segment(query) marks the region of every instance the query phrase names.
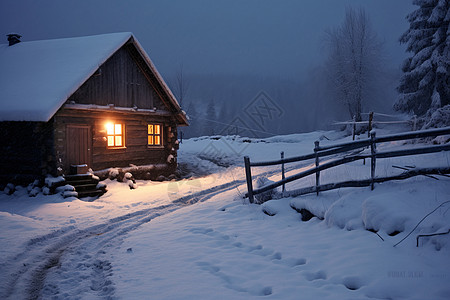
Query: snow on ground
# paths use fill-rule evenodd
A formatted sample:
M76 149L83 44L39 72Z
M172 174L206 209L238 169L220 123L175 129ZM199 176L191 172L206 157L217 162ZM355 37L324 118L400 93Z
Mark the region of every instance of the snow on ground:
M246 191L242 156L249 155L252 161L279 159L280 151L287 157L311 153L315 139L326 145L350 140L341 133L332 131L280 136L263 139L250 139L238 137L202 137L183 141L180 147L179 162L183 173L193 175L189 178L170 182L137 181L138 189L130 190L126 184L107 180L108 193L92 202L71 198L64 199L59 195L28 197L25 189L20 189L11 196L0 193L0 297L14 299L20 298L93 299L250 299L263 297L273 299L450 299L450 235L421 237L416 248L416 237L420 234L444 232L450 229L450 191L449 178L440 176L438 180L422 176L403 181L377 184L373 192L368 188L349 188L267 202L262 205L249 204L241 198ZM450 166L449 152L377 161L377 175L400 173L391 165ZM369 163L355 162L321 174L324 181L369 177ZM254 176L262 175L272 180L280 180L279 166L253 169ZM312 162L285 165L290 176ZM312 177L288 185L287 189L307 186L313 182ZM299 211L306 209L317 217L304 222ZM420 220L443 203L445 203L430 215L407 237ZM379 146L383 149L396 146L413 147L418 145L387 144Z

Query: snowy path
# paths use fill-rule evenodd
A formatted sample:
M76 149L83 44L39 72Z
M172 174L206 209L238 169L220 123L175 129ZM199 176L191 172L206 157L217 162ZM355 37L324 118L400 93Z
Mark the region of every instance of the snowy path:
M66 226L48 234L32 238L26 244L22 252L6 259L1 266L1 273L9 279L0 283L0 299L36 299L40 297L50 297L54 296L71 297L85 293L95 293L101 297L107 297L114 294L114 289L111 281L108 277L111 263L107 258L107 253L105 249L119 245L125 235L156 218L187 206L206 201L212 197L233 189L245 183L244 179L230 181L186 196L175 199L171 203L137 211L110 219L106 222L81 229L75 226ZM280 171L279 170L270 170L261 174L269 176Z
M232 181L200 192L179 198L169 204L142 210L111 219L105 223L96 225L83 229L79 229L74 226L66 227L43 236L33 238L26 245L23 252L5 260L1 268L3 274L9 273L9 280L1 283L0 299L37 299L41 294L45 297L60 295L65 297L78 295L83 292L94 291L100 296L110 296L114 290L108 287L112 284L108 277L108 273L110 262L104 258L106 253L104 249L118 244L124 235L159 216L169 213L186 206L205 201L218 194L234 188L243 181ZM57 279L62 286L56 285L53 279ZM64 263L61 262L64 255ZM72 284L75 279L76 285ZM76 289L74 292L69 289Z

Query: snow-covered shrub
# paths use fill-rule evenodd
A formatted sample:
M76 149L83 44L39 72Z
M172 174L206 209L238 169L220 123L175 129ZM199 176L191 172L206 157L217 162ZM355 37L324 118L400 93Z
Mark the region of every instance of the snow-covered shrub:
M446 106L440 108L436 110L430 115L425 118L425 122L426 122L422 129L438 128L450 126L450 105L446 105Z
M32 184L31 182L27 187L27 190L30 197L34 197L41 192L40 184L39 180L35 180Z
M265 192L255 195L255 202L259 204L260 204L272 199L275 192L273 189L272 189ZM268 177L261 176L256 180L255 188L257 189L268 185L273 183L275 183L267 178Z
M5 188L4 191L4 193L8 195L12 195L15 191L15 187L14 184L10 183L8 183Z
M50 195L51 193L50 189L48 188L50 187L44 186L42 189L42 193L45 195Z
M33 187L28 193L30 197L34 197L38 195L41 192L41 188L36 186L37 187Z

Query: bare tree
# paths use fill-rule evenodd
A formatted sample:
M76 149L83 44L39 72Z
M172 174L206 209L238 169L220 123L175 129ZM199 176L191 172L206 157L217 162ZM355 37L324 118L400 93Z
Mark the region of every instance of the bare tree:
M184 101L187 95L189 88L189 82L185 76L183 64L180 64L179 70L177 71L174 82L173 83L173 91L181 107L182 107Z
M372 29L368 16L363 9L355 10L348 7L344 21L340 26L327 32L329 51L329 57L326 64L330 80L334 89L334 94L337 99L346 105L351 118L356 117L357 121L361 120L361 115L364 103L368 98L370 92L375 84L379 82L377 79L379 68L381 64L381 45L376 34Z

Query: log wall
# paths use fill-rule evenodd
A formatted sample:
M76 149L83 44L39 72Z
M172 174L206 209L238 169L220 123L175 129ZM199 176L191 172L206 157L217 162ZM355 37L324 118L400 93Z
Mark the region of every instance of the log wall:
M94 171L114 167L124 168L133 165L143 165L166 164L168 173L173 173L176 169L176 160L178 145L176 141L177 137L177 130L176 123L173 117L159 116L152 116L147 114L143 114L126 112L99 112L87 110L83 111L70 109L62 109L55 115L55 135L56 139L55 148L55 152L61 161L61 167L66 173L71 163L66 160L66 128L68 124L88 125L91 131L92 141L91 157L92 165L90 166ZM111 122L124 124L125 136L125 148L113 149L107 147L105 123ZM162 136L163 145L158 147L147 145L147 124L162 124L163 135ZM175 159L172 163L167 163L167 159L169 155L173 155ZM152 174L153 179L158 174Z

